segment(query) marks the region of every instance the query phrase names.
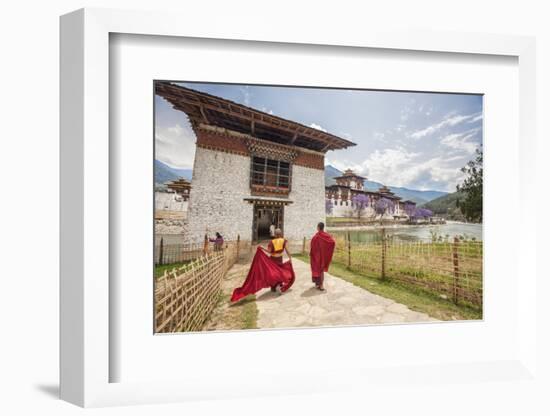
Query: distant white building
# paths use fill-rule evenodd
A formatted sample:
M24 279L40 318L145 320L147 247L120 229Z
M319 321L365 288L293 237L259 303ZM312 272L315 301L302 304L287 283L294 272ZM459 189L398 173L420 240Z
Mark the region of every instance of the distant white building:
M186 212L188 207L188 200L183 199L183 197L175 192L170 190L155 190L155 209L159 211Z
M189 198L191 187L191 183L183 178L167 183L164 187L160 187L155 190L155 210L157 218L163 218L167 217L178 218L186 218L189 202Z
M393 204L394 209L385 213L384 218L389 219L404 219L408 218L407 211L407 206L414 208L417 204L411 200L403 201L402 198L396 195L387 187L383 186L377 191L364 190L364 182L366 178L355 174L351 169L347 169L343 175L335 178L336 184L325 187L325 195L326 201L331 203L332 211L328 216L335 217L352 217L357 215L357 210L353 200L356 195L365 195L368 199L368 206L362 211L362 216L366 218L374 218L376 215L374 208L377 201L383 198L390 200Z

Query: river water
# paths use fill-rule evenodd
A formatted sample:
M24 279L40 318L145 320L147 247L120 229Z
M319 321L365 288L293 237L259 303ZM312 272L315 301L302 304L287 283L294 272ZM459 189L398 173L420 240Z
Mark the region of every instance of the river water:
M444 237L464 236L470 239L482 240L482 224L473 224L453 222L448 222L447 224L437 225L410 225L388 226L384 227L387 235L392 235L394 240L407 241L431 241L433 232ZM380 227L373 228L366 228L356 229L350 228L350 234L352 241L362 242L366 242L379 240L381 234ZM163 235L157 234L155 237L155 242L158 246L162 237L165 244L183 244L183 235ZM348 231L331 229L329 232L336 235L346 233Z
M446 224L436 225L410 225L388 226L384 227L387 235L391 235L394 240L407 241L431 241L434 232L439 236L451 238L455 236L463 236L469 239L474 238L479 241L482 240L482 224L473 224L454 222L450 222ZM379 239L381 234L380 226L375 228L350 229L350 236L352 241L364 242L375 241ZM340 234L347 233L347 231L333 229L329 232L333 234Z

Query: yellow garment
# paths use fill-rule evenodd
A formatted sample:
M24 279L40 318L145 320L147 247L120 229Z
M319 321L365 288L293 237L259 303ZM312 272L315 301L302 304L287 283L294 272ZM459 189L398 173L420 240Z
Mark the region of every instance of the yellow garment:
M271 242L273 247L273 251L272 256L277 257L282 256L283 248L284 250L284 245L285 241L284 238L278 238L271 240Z

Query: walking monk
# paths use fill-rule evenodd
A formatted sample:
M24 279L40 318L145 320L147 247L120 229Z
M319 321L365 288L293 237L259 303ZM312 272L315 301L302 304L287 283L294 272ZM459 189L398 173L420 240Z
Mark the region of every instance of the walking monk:
M310 263L312 275L312 280L315 284L316 288L322 291L325 291L324 284L324 272L327 272L332 259L335 246L335 241L332 236L324 231L324 223L320 222L317 226L317 232L311 240L310 249Z
M287 247L287 240L283 238L282 230L276 228L275 233L275 237L268 245L268 249L259 246L254 257L248 274L245 281L241 287L234 289L231 299L233 303L250 294L255 293L264 288L271 288L271 291L276 291L281 294L289 289L294 282L295 276L291 261L291 257ZM283 256L284 251L288 256L290 261L284 262Z
M278 228L274 230L274 238L269 242L267 250L265 250L272 260L281 265L283 264L283 254L286 252L290 262L291 260L291 255L287 247L288 242L283 236L282 229ZM278 291L280 294L282 285L278 284L279 285L271 286L271 291L273 292Z

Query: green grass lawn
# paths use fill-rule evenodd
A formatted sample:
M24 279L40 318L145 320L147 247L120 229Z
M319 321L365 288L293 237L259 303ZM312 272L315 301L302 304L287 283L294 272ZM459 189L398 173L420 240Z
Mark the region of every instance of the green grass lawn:
M334 226L343 223L366 223L370 222L367 219L363 218L359 219L356 217L327 217L326 220L327 226Z
M231 303L230 298L232 293L220 291L218 303L211 317L211 322L215 323L215 330L222 330L251 329L257 329L258 312L255 295L250 295L236 303Z
M163 275L165 271L171 271L172 269L177 268L189 263L189 261L184 262L174 263L169 264L159 265L155 265L154 275L156 279L157 278Z
M442 298L439 296L416 287L407 285L398 282L390 281L392 279L382 280L377 277L348 270L346 266L334 261L330 266L329 273L345 280L372 293L388 298L405 305L411 309L420 312L426 313L434 318L441 320L461 320L482 319L482 314L481 310L464 305L456 305L450 301ZM309 262L309 257L306 255L297 254L296 257L304 261Z
M256 295L251 295L246 299L242 300L239 305L235 305L234 307L240 308L240 313L239 319L241 324L240 327L242 329L257 329L258 310L256 303Z

